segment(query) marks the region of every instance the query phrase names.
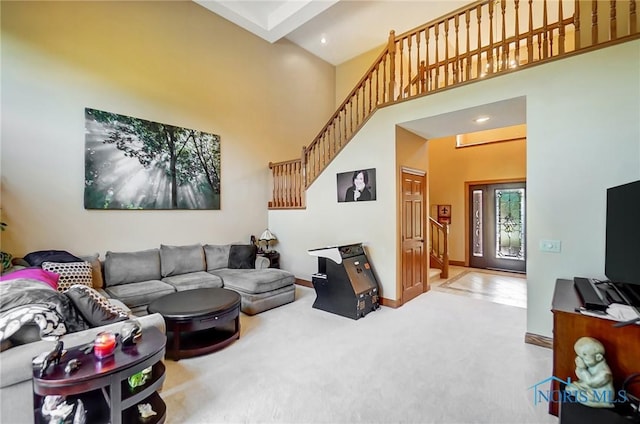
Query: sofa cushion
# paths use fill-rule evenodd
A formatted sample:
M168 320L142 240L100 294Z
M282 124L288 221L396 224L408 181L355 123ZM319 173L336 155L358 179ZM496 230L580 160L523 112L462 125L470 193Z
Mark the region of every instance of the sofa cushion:
M241 311L248 315L252 315L295 301L295 285L289 285L273 291L262 293L247 293L243 291L236 290L241 296Z
M200 271L205 271L206 267L204 251L201 244L195 244L186 246L175 246L161 245L160 249L161 267L161 273L162 277L167 277Z
M225 286L223 287L247 293L262 293L278 289L295 283L295 278L292 273L278 269L270 268L261 270L251 269L221 269L209 272L212 274L221 277Z
M40 267L43 262L58 262L62 263L71 262L78 262L83 260L66 251L60 250L47 250L45 251L38 251L32 252L26 255L23 259L31 266Z
M76 308L87 322L93 327L95 327L125 320L129 318L128 312L114 305L106 298L92 288L82 285L74 285L64 293L72 302Z
M108 286L104 289L109 295L120 300L135 313L135 308L142 306L146 306L154 300L168 294L176 292L173 286L158 280L149 280L134 283L122 284L114 286Z
M235 269L255 269L256 246L251 244L245 245L230 245L228 268Z
M162 278L162 281L173 286L178 291L201 288L219 288L224 286L221 278L215 275L203 271L194 272Z
M55 273L59 275L57 290L61 292L65 292L72 286L76 284L81 284L92 288L92 271L91 264L87 262L81 261L79 262L60 263L54 262L42 262L42 269Z
M203 246L203 249L205 253L206 263L206 270L209 271L222 268L228 268L230 245L210 245L208 244Z
M134 252L115 252L107 251L105 256L104 269L105 286L109 287L123 284L134 283L151 280L160 280L161 276L160 256L159 249L155 248L147 250Z

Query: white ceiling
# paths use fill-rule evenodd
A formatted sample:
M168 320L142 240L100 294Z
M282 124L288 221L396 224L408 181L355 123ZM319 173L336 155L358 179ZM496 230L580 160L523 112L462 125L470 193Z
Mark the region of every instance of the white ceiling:
M405 122L398 125L427 139L439 138L459 134L463 134L524 124L526 123L526 100L524 96L455 111L448 113ZM481 123L474 122L478 117L490 117L488 121Z
M387 42L389 33L392 29L398 35L442 16L472 2L456 0L287 0L273 1L269 0L192 0L202 6L264 39L272 43L282 38L287 39L335 66L372 49L380 47ZM323 37L327 40L324 45L320 41Z

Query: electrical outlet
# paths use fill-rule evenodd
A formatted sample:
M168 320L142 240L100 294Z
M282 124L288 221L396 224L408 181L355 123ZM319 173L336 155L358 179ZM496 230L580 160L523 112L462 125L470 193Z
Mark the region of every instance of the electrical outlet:
M544 252L559 253L561 252L561 241L559 240L541 240L539 246L540 251Z

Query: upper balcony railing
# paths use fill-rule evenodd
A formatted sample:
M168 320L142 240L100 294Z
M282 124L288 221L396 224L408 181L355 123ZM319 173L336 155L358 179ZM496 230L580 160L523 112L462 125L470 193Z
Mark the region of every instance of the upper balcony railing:
M377 109L386 106L478 80L517 70L593 49L638 38L639 19L634 0L480 0L436 20L397 36L391 31L387 45L372 65L308 147L303 147L301 159L271 164L274 191L269 208L305 208L304 192Z

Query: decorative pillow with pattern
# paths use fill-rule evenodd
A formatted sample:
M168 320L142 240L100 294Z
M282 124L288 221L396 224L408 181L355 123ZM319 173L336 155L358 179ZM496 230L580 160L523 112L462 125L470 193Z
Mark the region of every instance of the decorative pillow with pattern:
M35 303L33 304L19 306L8 310L0 314L0 340L4 341L8 339L24 326L34 323L40 328L40 337L50 337L61 336L67 333L67 329L64 322L64 317L61 316L52 305Z
M92 288L92 267L90 263L82 261L84 262L71 262L67 263L47 262L42 262L42 269L53 272L59 275L60 277L58 281L58 291L63 292L67 291L72 286L76 284L81 284Z
M109 302L109 300L103 296L93 288L78 284L70 287L65 293L85 320L93 327L95 327L129 319L127 311Z

